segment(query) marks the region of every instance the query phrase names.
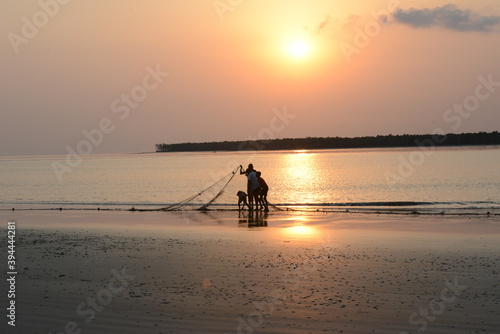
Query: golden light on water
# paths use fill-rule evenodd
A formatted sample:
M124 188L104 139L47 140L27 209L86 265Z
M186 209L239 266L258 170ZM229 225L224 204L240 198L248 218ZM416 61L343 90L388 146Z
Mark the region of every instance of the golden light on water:
M287 228L287 233L298 236L309 236L315 233L315 232L314 228L307 226L301 225L297 225L295 226L294 226Z
M321 235L320 230L314 226L310 225L310 219L306 216L300 216L298 217L294 217L290 219L290 225L282 229L283 236L287 238L296 239L318 239Z
M282 229L282 236L286 239L298 241L315 241L322 237L320 230L313 226L305 225L299 222L292 226L286 227Z
M311 188L311 186L319 182L324 177L320 173L320 169L317 165L317 154L308 152L307 150L298 150L290 154L285 154L282 159L283 172L286 180L293 182L294 192L286 195L293 203L307 203L314 202L317 198L318 194L314 194L307 190Z

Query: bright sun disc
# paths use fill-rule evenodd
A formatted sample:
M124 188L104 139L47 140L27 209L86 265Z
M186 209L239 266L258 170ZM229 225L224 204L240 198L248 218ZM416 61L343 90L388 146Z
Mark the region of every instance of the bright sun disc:
M301 58L305 56L309 53L309 46L303 41L297 40L292 42L289 46L289 52L292 57L297 58Z

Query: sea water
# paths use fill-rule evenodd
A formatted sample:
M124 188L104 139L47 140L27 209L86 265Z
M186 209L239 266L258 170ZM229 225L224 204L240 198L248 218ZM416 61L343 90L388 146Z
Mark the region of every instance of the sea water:
M285 209L323 210L332 211L399 212L463 213L473 214L500 213L500 147L454 147L450 148L410 148L286 151L123 154L93 155L70 161L67 156L0 157L0 209L9 210L13 208L28 209L70 208L81 209L156 209L190 199L182 208L197 208L215 199L209 208L218 209L234 209L237 202L236 191L246 191L246 177L239 174L238 166L253 163L256 170L260 171L270 188L268 198L271 203Z

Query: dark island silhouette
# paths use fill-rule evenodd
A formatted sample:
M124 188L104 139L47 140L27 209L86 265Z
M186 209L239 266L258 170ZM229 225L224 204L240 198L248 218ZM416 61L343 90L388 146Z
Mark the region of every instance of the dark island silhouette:
M409 134L397 135L385 135L358 137L351 138L341 137L318 137L292 138L261 140L208 142L195 143L191 142L168 144L156 144L156 152L188 152L221 151L264 150L296 150L329 149L380 148L413 147L456 146L500 145L500 135L499 131L489 132L438 135L413 135Z

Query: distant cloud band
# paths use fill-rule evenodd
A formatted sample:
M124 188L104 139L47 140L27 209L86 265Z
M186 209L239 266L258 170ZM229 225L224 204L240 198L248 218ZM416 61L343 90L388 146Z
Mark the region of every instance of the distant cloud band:
M407 10L399 9L393 13L393 17L396 22L412 26L418 28L422 28L439 27L457 31L472 32L492 32L500 23L500 16L486 16L475 13L467 9L461 9L451 3L440 7L432 8L417 9L411 8Z

